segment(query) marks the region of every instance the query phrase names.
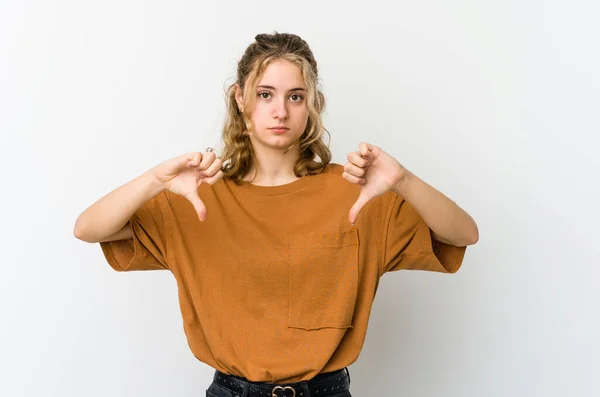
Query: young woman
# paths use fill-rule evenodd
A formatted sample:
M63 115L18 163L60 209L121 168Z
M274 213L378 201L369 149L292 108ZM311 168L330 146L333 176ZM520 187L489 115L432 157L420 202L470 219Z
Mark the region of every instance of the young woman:
M350 396L348 366L358 358L366 333L370 311L380 277L391 270L414 269L453 273L459 269L467 247L478 240L478 229L472 218L448 198L416 176L379 147L363 142L344 166L331 163L331 154L325 142L321 114L326 103L318 85L318 67L308 44L295 34L258 34L239 62L236 81L227 92L227 118L223 131L224 152L219 157L210 149L180 156L160 164L100 199L78 217L73 234L86 242L99 242L108 263L117 271L164 269L171 271L177 281L185 332L192 352L200 360L215 369L214 381L207 390L207 396Z

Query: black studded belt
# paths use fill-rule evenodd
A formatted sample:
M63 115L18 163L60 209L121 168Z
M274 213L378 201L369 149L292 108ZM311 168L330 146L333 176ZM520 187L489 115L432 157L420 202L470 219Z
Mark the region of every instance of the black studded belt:
M319 374L309 381L304 381L293 383L279 384L275 384L256 382L252 382L240 377L225 374L217 370L213 379L215 383L232 391L234 395L248 397L312 397L327 396L343 392L349 390L350 382L350 376L347 367L336 371Z

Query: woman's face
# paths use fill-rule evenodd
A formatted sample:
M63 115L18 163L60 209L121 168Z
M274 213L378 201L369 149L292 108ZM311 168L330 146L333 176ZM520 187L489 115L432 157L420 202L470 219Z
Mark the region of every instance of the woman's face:
M270 63L258 81L256 88L255 106L251 111L251 116L254 126L254 131L248 131L254 145L259 145L273 149L286 149L297 142L305 130L308 120L308 110L306 102L307 92L300 68L291 62L279 59Z

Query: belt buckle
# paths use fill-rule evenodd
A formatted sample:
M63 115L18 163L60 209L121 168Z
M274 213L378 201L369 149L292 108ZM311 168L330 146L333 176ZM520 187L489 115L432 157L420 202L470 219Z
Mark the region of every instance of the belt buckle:
M289 386L281 387L282 386L277 386L272 389L272 397L279 397L276 395L276 391L279 390L291 390L292 392L292 397L294 397L296 396L296 392L294 388Z

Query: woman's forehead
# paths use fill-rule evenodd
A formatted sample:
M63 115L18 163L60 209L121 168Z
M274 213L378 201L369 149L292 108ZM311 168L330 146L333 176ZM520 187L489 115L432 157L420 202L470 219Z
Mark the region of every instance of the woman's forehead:
M257 87L261 86L280 91L288 91L298 89L306 89L300 67L288 61L282 60L277 60L272 62L267 66L258 80Z

